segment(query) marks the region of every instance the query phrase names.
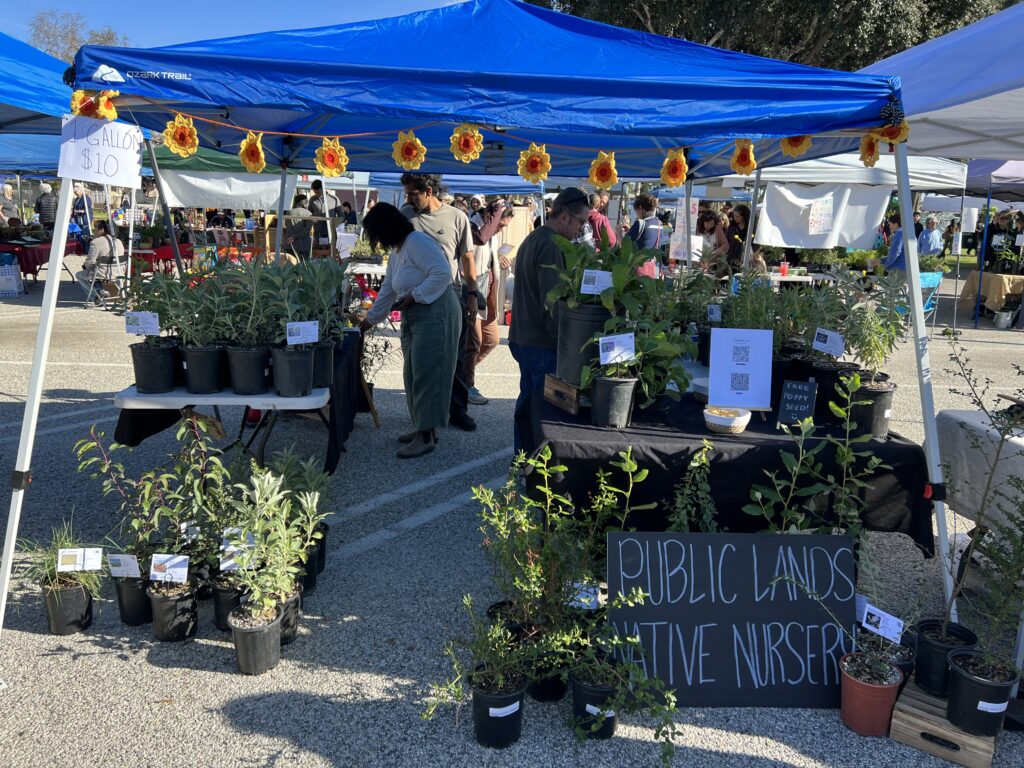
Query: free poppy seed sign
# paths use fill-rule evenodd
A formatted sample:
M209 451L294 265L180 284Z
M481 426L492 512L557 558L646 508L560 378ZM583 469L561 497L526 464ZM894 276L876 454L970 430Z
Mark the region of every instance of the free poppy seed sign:
M63 120L58 175L62 177L99 185L117 186L138 189L141 185L141 160L140 151L143 139L140 129L136 126L79 116L65 115Z

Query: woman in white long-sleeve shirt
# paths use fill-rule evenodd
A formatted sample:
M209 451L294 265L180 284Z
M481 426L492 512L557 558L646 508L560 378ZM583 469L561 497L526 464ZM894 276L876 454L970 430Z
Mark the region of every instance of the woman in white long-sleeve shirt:
M403 373L407 402L414 430L397 438L406 445L398 451L398 458L414 458L434 451L438 438L438 428L447 424L461 322L459 303L452 280L452 269L442 249L431 237L414 230L408 219L394 206L379 202L364 218L363 231L372 246L393 249L382 286L361 327L364 331L387 318L392 310L402 311L401 344L404 362Z

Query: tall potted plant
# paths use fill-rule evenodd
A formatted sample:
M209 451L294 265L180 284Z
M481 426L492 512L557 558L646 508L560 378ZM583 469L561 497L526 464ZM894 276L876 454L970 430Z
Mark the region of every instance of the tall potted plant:
M226 378L227 360L223 341L229 333L229 296L218 273L214 271L195 279L181 291L177 299L181 306L179 325L185 370L186 388L190 394L207 394L222 391L227 383Z
M339 321L339 305L344 279L344 268L337 262L331 259L313 259L301 265L301 291L303 303L311 309L311 319L317 319L319 340L314 346L314 365L313 388L329 387L333 381L333 356L335 343L342 327Z
M263 394L269 389L271 378L270 346L275 330L270 308L273 297L271 279L267 266L254 258L248 261L241 260L224 268L219 276L226 286L228 305L225 321L227 336L231 343L227 350L231 387L236 394L251 395Z
M274 267L271 271L271 280L274 299L270 308L275 322L275 341L279 344L271 349L274 368L274 385L276 393L283 397L300 397L308 395L312 388L314 372L314 354L313 345L306 343L288 345L288 323L315 320L312 316L313 309L303 303L298 271L291 267Z
M143 340L130 345L136 388L141 394L157 394L171 391L178 383L178 372L181 368L180 349L180 339L177 335L177 321L180 310L179 296L183 285L164 273L145 275L140 268L134 272L126 287L124 302L118 306L118 314L130 312L151 312L157 316L161 330L169 335L147 335Z

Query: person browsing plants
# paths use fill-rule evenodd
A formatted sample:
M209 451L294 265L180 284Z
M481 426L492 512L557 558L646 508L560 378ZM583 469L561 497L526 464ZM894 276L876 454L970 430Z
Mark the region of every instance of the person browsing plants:
M398 451L398 458L415 458L434 451L438 437L437 429L448 423L450 396L462 320L448 259L439 245L430 237L414 230L412 223L395 206L379 203L367 214L363 222L364 234L373 248L395 249L388 262L385 277L376 300L359 327L364 331L386 319L393 309L403 312L401 339L405 393L414 431L398 438L405 446Z

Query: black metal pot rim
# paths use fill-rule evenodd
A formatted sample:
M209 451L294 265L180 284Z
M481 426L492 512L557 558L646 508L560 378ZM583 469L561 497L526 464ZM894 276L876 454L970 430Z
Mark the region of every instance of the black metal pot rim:
M982 656L982 652L972 648L957 647L950 651L947 655L947 660L950 666L956 666L958 673L973 681L991 685L1013 687L1020 679L1020 674L1016 672L1013 679L1009 681L997 681L982 677L967 671L958 663L958 659L953 657L971 656L974 657Z

